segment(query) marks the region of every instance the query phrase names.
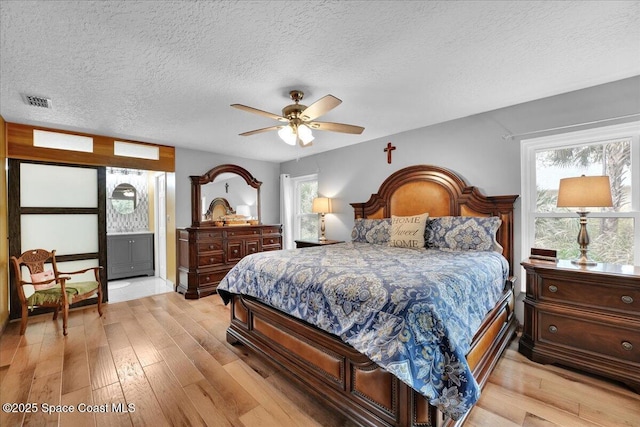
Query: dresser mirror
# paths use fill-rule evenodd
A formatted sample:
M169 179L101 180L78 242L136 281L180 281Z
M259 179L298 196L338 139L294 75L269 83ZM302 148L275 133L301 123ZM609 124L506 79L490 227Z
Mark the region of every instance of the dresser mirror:
M111 195L111 203L113 208L120 214L130 214L134 212L137 207L138 202L137 191L133 185L126 183L122 183L115 187Z
M205 216L212 202L217 199L224 199L233 210L240 206L249 211L249 215L261 223L260 197L260 187L262 183L255 178L245 169L240 166L231 164L226 164L215 167L201 176L191 176L192 227L208 224L215 225L211 215Z

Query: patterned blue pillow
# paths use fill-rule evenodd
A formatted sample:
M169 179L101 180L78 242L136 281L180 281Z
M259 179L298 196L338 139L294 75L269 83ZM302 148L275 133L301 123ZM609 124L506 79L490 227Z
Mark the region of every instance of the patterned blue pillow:
M439 249L453 250L491 251L497 249L496 233L502 222L499 217L465 217L445 216L431 218L428 222L425 231L425 238L427 247Z
M391 218L386 218L384 219L355 219L354 226L352 230L351 237L353 242L360 242L376 244L387 244L390 238Z

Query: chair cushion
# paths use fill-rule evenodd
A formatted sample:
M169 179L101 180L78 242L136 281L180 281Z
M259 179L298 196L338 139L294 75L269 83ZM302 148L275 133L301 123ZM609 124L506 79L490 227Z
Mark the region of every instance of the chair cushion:
M27 300L29 306L36 306L44 304L54 304L60 301L62 297L61 288L60 284L53 287L42 290L38 290L28 297ZM65 285L68 300L70 300L75 296L89 293L93 291L97 291L98 286L98 282L94 281L89 281L85 282L75 282Z

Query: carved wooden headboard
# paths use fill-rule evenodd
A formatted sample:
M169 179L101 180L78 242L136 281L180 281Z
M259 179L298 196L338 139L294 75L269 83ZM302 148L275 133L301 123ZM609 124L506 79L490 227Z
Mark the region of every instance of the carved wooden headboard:
M366 203L352 203L355 213L355 218L389 218L393 215L404 216L428 212L430 217L449 216L499 216L503 223L497 233L497 241L503 248L503 254L509 262L511 275L513 272L513 219L514 203L519 195L485 196L476 187L467 185L465 181L455 173L447 169L430 165L417 165L404 168L393 173L381 185L377 193L372 194Z

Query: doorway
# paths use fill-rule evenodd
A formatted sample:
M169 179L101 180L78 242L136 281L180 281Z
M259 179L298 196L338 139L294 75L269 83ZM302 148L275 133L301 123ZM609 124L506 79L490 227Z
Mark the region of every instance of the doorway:
M167 264L166 189L166 173L162 172L117 168L109 167L107 171L107 243L108 251L107 264L108 286L110 293L109 302L120 302L173 290L171 283L167 283Z

